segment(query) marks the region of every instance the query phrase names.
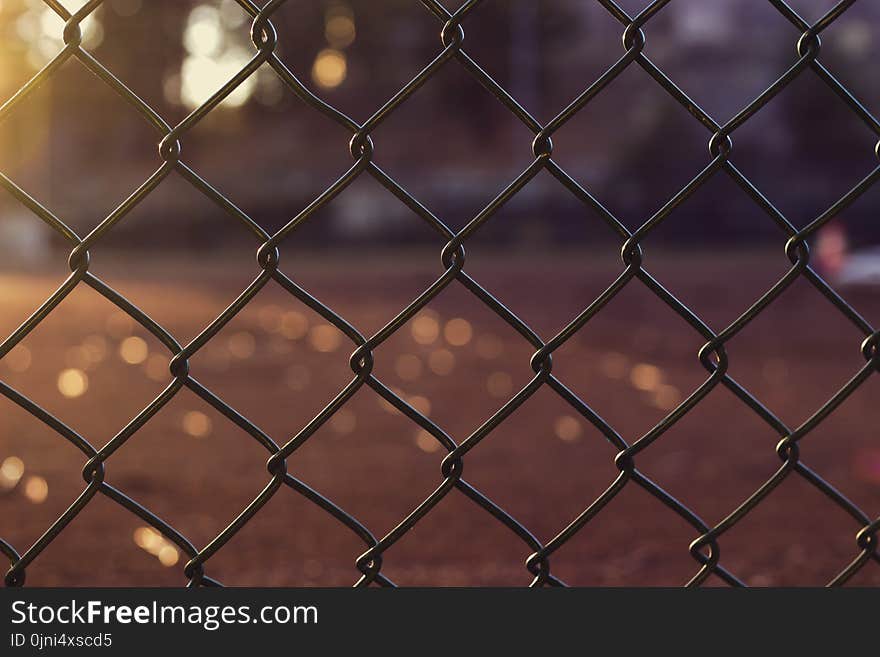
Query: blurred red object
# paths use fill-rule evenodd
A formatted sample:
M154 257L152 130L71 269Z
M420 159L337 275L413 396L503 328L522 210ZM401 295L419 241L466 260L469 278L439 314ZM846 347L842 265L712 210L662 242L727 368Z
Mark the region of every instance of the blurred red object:
M834 277L840 273L846 262L848 254L848 242L846 232L843 226L838 223L831 223L819 232L816 243L817 261L820 273Z

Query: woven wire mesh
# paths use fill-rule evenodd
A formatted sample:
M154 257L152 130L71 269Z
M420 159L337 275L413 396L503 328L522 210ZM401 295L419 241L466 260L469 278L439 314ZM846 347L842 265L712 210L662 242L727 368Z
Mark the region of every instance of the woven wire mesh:
M166 388L105 445L97 447L31 399L0 380L0 392L80 450L85 458L83 491L32 546L22 551L0 537L0 549L11 563L4 582L21 587L33 562L99 494L142 519L189 556L184 571L189 586L221 584L207 573L209 562L282 488L308 499L360 538L366 550L355 559L355 585L395 585L382 571L383 555L448 495L461 493L514 534L530 554L525 563L534 586L565 584L551 572L551 556L584 528L627 486L638 487L664 504L692 527L695 537L689 548L696 570L687 585L698 586L714 575L733 587L745 583L721 564L719 540L791 477L800 477L850 516L855 530L852 561L843 565L828 585L843 585L870 561L880 563L877 547L880 518L872 518L808 466L801 457L800 442L880 368L880 334L810 266L809 238L870 189L880 177L880 165L803 228L797 229L734 163L733 134L799 76L817 76L879 138L880 123L819 59L822 34L856 2L842 0L812 25L782 0L765 0L791 24L793 52L790 65L773 83L725 123L710 116L644 53L650 22L671 0L656 0L633 16L612 0L596 0L621 25L623 52L618 60L545 125L538 121L467 53L463 22L482 2L469 0L452 12L436 0L420 2L437 20L439 39L433 59L361 124L310 92L276 52L278 37L271 18L286 1L271 0L262 6L248 0L236 0L252 19L253 56L247 64L177 125L172 126L82 46L81 24L103 1L91 0L72 14L55 0L44 2L66 22L63 50L0 107L0 120L71 59L76 59L141 115L158 133L159 168L88 234L81 236L1 172L0 184L70 244L69 277L0 346L0 359L9 353L79 285L90 286L157 338L168 349L169 381ZM162 326L89 270L90 251L171 174L175 172L253 235L258 273L238 297L188 344L182 344ZM180 158L187 133L266 63L294 95L350 132L351 167L276 233L270 234ZM531 163L457 233L373 162L373 132L444 67L460 66L533 134ZM546 341L465 271L467 242L541 171L547 171L584 206L596 212L619 237L622 267L617 280L556 334ZM297 229L362 175L373 178L440 237L442 270L436 280L375 334L368 336L285 274L281 263L285 243L296 239ZM354 346L349 361L353 377L312 420L281 445L196 379L188 362L267 285L277 285L344 333ZM268 481L260 493L222 532L200 549L156 514L105 481L106 469L120 449L185 386L257 441L268 452ZM553 135L630 67L639 67L708 132L708 162L694 177L634 232L553 159ZM374 352L447 287L459 284L532 346L532 379L471 434L458 441L373 375ZM690 325L705 343L696 355L707 374L705 380L648 432L630 443L552 372L553 354L629 285L643 286ZM465 457L541 387L551 390L603 435L616 451L617 477L563 529L545 543L462 477ZM716 332L643 267L642 241L714 176L729 176L777 227L790 266L784 276L729 325ZM287 471L287 460L365 385L435 439L445 451L438 486L387 534L378 538L356 518ZM729 374L726 344L800 278L823 294L830 312L838 312L865 337L857 347L866 363L800 426L788 426ZM752 413L780 437L774 453L780 464L774 474L717 524L708 523L637 468L638 457L719 385L728 389L742 402L742 413Z

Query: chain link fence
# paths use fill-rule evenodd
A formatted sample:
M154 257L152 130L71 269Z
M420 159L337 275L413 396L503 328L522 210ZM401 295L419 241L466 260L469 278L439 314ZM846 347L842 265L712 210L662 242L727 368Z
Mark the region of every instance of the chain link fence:
M78 286L87 285L130 316L168 349L169 373L167 387L106 444L97 447L31 399L0 380L0 392L83 453L85 489L35 543L23 550L0 538L0 550L11 563L4 580L8 586L22 586L39 556L99 494L143 520L189 556L183 571L190 586L221 585L210 573L210 560L283 488L312 502L362 540L365 551L354 559L356 586L395 584L382 572L383 555L448 495L463 494L495 522L504 525L531 555L524 562L535 586L565 584L551 570L552 555L594 520L627 485L642 488L693 527L694 539L688 548L696 565L688 586L698 586L714 575L733 587L744 582L721 563L720 539L759 505L772 503L772 493L787 477L800 477L852 517L853 557L828 584L843 585L870 562L880 563L877 547L880 519L861 509L808 466L801 456L801 442L880 368L879 333L811 267L808 241L819 229L864 194L880 179L880 166L803 228L796 228L735 164L734 134L799 76L816 76L879 138L880 123L820 60L822 34L856 2L842 0L812 25L782 0L765 0L791 24L792 52L789 69L725 123L712 118L644 53L651 21L671 0L655 0L633 16L612 0L597 1L621 25L622 53L617 61L545 125L539 122L468 54L463 22L482 2L469 0L452 12L436 0L420 2L436 18L439 36L434 58L361 124L310 92L276 52L278 36L271 18L285 0L271 0L262 6L248 0L237 1L252 19L253 56L247 64L177 125L172 126L82 46L81 23L103 0L91 0L72 15L59 1L44 0L66 22L63 50L0 108L0 120L71 59L77 59L156 129L160 164L153 174L88 234L81 236L1 172L0 183L22 204L70 244L69 277L0 346L0 359L10 352ZM232 303L186 345L89 270L90 252L173 172L180 176L253 235L257 276ZM291 93L350 132L351 167L276 233L270 234L180 158L187 134L259 68L268 64ZM458 232L452 230L373 161L373 132L444 67L461 67L533 134L531 163ZM597 213L619 237L621 266L618 279L556 334L545 340L466 272L466 244L541 171L546 171L588 209ZM301 225L361 176L372 177L438 235L442 267L436 280L375 334L368 336L285 274L282 253ZM277 285L344 333L354 345L349 362L354 377L284 444L277 442L204 385L190 372L189 361L266 286ZM705 166L634 233L553 159L553 135L630 67L639 67L706 130L709 154ZM115 454L185 386L247 433L267 451L268 481L258 496L215 538L200 549L156 514L104 480ZM460 285L520 335L533 348L531 380L471 434L458 441L373 375L374 352L448 286ZM707 374L705 380L646 434L629 443L553 372L553 355L627 286L643 286L689 324L705 343L696 355ZM561 531L546 543L463 478L466 456L540 388L550 389L615 447L618 476ZM716 331L654 278L643 264L642 241L714 176L729 176L776 226L790 266L783 277L728 326ZM287 460L360 389L367 386L446 449L436 489L384 536L377 537L357 519L288 472ZM730 375L726 344L800 278L824 295L830 312L839 313L864 336L858 348L865 364L800 426L788 426ZM781 438L769 458L780 461L776 472L718 523L706 521L640 471L637 459L719 385L741 400L743 413L752 413Z

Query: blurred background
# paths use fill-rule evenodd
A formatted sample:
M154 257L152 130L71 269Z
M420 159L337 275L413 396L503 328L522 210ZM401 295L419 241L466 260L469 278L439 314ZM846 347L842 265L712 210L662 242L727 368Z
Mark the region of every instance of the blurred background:
M143 119L76 61L72 61L6 119L0 137L1 169L78 229L93 226L157 166L155 135ZM184 159L269 230L281 226L350 164L345 131L294 97L266 65L186 137ZM376 161L450 225L463 224L531 160L530 133L459 66L447 66L375 132ZM634 66L558 133L554 157L628 225L639 225L706 163L708 133L641 70ZM109 0L84 23L85 47L174 126L248 61L253 51L248 17L234 1L217 2ZM280 35L279 53L306 85L361 122L439 52L438 21L416 1L287 3L273 18ZM622 54L621 27L597 2L486 2L466 20L467 51L541 122L548 121ZM874 163L872 133L813 75L804 75L736 134L736 163L798 225L810 219L855 183ZM646 53L717 121L725 122L783 72L796 58L797 31L767 2L750 0L724 2L685 0L666 7L651 23ZM546 175L510 203L503 220L486 227L492 242L564 243L617 239ZM378 185L362 182L338 200L297 239L319 242L433 242L435 236ZM154 195L146 208L107 237L119 246L213 246L241 239L234 223L213 221L210 208L169 184ZM63 21L39 0L3 0L0 92L5 99L60 50ZM824 34L822 59L870 109L880 98L880 80L868 73L879 49L876 32L880 7L858 2ZM737 193L718 206L710 192L696 196L657 238L700 241L717 237L749 241L778 239L775 227ZM846 214L855 231L870 225L870 205L863 202ZM811 20L834 3L817 0L792 3ZM695 228L709 209L714 217L710 227ZM20 212L5 198L4 213ZM626 7L635 11L643 3L631 0ZM156 230L172 223L178 231ZM211 226L209 244L202 227Z
M156 133L137 112L73 58L0 122L0 171L84 236L159 166ZM92 270L185 343L209 323L257 274L254 237L174 173L92 249ZM266 65L184 136L182 159L270 233L283 226L350 166L349 133L296 98ZM530 132L453 60L374 131L375 162L453 229L464 225L532 161ZM97 293L80 286L0 364L0 378L68 422L97 448L111 438L170 381L167 351ZM618 236L553 178L542 172L469 241L467 270L547 340L599 295L621 271ZM374 180L363 176L293 233L282 246L282 269L366 334L377 331L438 276L443 240ZM632 66L554 135L554 159L634 231L706 165L709 133L637 66ZM351 344L323 319L271 284L193 360L193 375L281 443L289 439L349 381ZM203 547L253 498L266 482L265 453L254 441L185 389L108 461L108 479ZM83 23L84 47L173 126L207 98L251 58L250 19L235 1L107 0ZM529 380L531 347L462 287L453 285L376 352L376 374L460 442ZM282 60L319 96L361 123L438 54L442 24L414 0L331 0L286 4L273 16ZM630 442L644 434L706 378L696 356L702 338L648 291L635 282L557 353L553 371ZM785 235L723 174L711 180L644 240L645 267L718 332L786 273ZM877 136L809 70L734 134L733 161L796 226L806 225L875 168ZM615 478L614 451L596 430L550 392L542 390L468 456L465 477L547 542ZM622 26L597 3L572 0L488 0L465 19L465 50L542 123L546 123L620 57ZM796 62L797 30L763 0L675 0L646 25L646 54L715 120L724 123ZM366 388L291 458L289 469L383 536L439 483L440 446ZM730 343L731 374L793 428L804 421L861 367L860 333L815 289L800 280ZM775 470L777 435L725 390L718 389L639 458L638 466L712 525L731 511ZM820 584L832 578L856 553L857 523L805 482L792 478L722 540L722 563L753 585ZM357 578L353 559L365 549L343 526L285 488L208 564L207 573L233 585L345 585ZM573 584L680 584L697 569L687 550L695 530L633 485L553 558L553 572ZM525 544L455 491L385 556L384 572L403 585L527 584ZM28 569L29 584L180 584L185 556L125 511L98 497ZM5 397L0 403L0 535L23 552L80 492L83 456ZM0 331L7 336L65 279L68 246L8 193L0 194ZM880 513L880 457L874 376L804 442L803 458L873 517ZM880 321L877 209L880 193L876 185L817 235L814 264L869 322ZM0 99L6 100L62 49L63 21L40 0L0 0ZM880 106L880 78L872 73L880 50L880 5L858 2L822 34L822 61L875 116ZM830 0L790 0L791 7L813 22L835 4ZM880 584L880 569L872 562L853 581ZM620 4L633 13L647 3L629 0Z

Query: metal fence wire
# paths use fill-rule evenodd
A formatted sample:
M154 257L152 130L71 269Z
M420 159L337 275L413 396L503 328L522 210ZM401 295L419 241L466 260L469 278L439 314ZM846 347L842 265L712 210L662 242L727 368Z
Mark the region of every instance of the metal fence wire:
M173 127L82 46L80 24L103 0L91 0L72 15L56 0L44 0L65 22L63 50L0 107L0 120L74 57L141 114L157 130L160 165L128 198L83 238L1 172L0 182L19 201L70 243L69 278L0 345L2 359L81 283L97 291L160 340L169 352L169 383L161 393L106 444L98 448L26 396L0 380L0 392L82 451L87 461L82 471L86 488L33 545L22 552L0 538L0 550L11 561L4 583L21 587L33 562L99 493L139 517L189 556L184 571L189 586L221 584L209 575L208 562L284 487L309 500L357 535L366 548L356 559L356 586L395 584L382 572L383 554L455 489L516 535L531 555L524 561L534 586L565 584L551 572L551 556L587 525L627 486L639 486L691 525L696 536L689 548L696 567L688 586L700 585L713 574L731 586L745 585L720 562L719 539L757 507L789 476L802 478L850 515L854 523L853 557L828 584L840 586L871 561L878 562L879 518L873 519L806 465L801 457L801 441L880 368L879 333L811 267L807 239L880 180L880 166L800 230L734 165L733 134L800 75L817 76L880 138L880 123L820 61L821 34L856 2L842 0L812 25L782 0L766 0L792 25L792 64L780 77L724 124L709 115L644 54L649 23L671 0L655 0L633 17L612 0L597 0L622 26L623 52L618 60L547 124L541 124L467 53L463 22L482 2L469 0L452 13L436 0L420 0L440 27L436 54L419 73L361 124L311 93L276 53L277 34L271 18L285 0L271 0L262 6L248 0L236 0L252 18L253 57L212 96ZM223 312L186 346L89 270L90 251L174 171L254 235L258 275ZM351 167L275 234L270 234L181 160L181 144L190 130L265 63L300 100L350 131ZM446 66L461 66L534 134L532 163L457 233L373 162L373 131ZM545 341L466 272L465 243L542 170L546 170L585 206L596 212L619 237L622 270L615 281L556 335ZM368 337L282 271L282 247L309 218L361 176L371 176L412 211L413 220L426 222L441 237L442 274L377 333ZM278 285L343 332L354 345L349 362L354 378L288 441L280 445L197 380L190 371L189 360L270 283ZM268 483L254 500L214 539L199 549L172 526L104 480L112 456L185 386L258 441L268 451ZM708 161L703 169L633 233L553 159L553 134L631 66L640 67L708 132ZM535 349L530 361L534 377L475 431L458 442L373 375L374 350L407 323L415 314L450 285L461 285L512 328ZM553 354L628 285L642 285L687 322L706 341L696 356L708 374L702 384L646 434L629 443L553 373ZM619 472L607 488L561 531L545 543L463 478L464 458L542 386L550 389L603 434L617 451L614 463ZM716 332L645 270L641 242L710 178L724 175L733 180L778 227L790 267L783 277L728 326ZM287 460L363 386L367 386L436 439L446 452L436 489L385 536L378 538L350 514L287 472ZM859 346L865 364L800 426L787 426L729 374L726 344L798 279L806 280L865 337ZM744 412L753 413L781 437L774 450L780 465L773 475L718 523L710 525L638 470L637 458L717 386L726 386L742 403Z

